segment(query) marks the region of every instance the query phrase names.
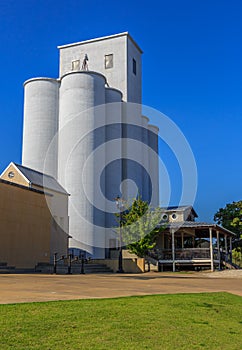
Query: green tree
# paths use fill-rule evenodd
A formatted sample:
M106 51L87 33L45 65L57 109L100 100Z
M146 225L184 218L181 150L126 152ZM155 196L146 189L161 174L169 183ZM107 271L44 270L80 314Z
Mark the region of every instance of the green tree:
M159 208L151 209L146 201L144 201L139 197L133 201L131 207L124 211L120 214L116 214L116 217L119 219L121 227L123 245L127 247L130 252L135 254L139 257L144 257L150 249L154 248L156 244L155 239L157 234L162 228L157 228L157 224L160 223L161 217L161 209Z
M237 238L242 238L242 200L240 201L231 203L226 205L225 208L220 208L214 216L214 220L225 228L228 229L233 232L237 235Z

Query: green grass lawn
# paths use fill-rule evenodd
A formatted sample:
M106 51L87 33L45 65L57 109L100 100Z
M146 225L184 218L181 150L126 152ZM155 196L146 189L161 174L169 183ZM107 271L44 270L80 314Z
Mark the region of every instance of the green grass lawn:
M242 350L242 297L224 293L203 293L197 294L161 295L138 297L128 297L113 299L101 299L70 301L0 305L0 350L17 349L29 350L34 349L45 350L49 349L68 350L85 349L89 350L110 349L134 350L150 349L164 350L197 349Z

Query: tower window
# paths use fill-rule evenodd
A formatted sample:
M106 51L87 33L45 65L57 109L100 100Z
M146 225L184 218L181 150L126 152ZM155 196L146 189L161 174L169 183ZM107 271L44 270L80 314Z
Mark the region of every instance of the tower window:
M110 55L105 55L105 69L113 68L113 54L108 54Z
M136 61L137 60L133 59L133 72L136 76L137 66Z
M80 70L80 60L76 60L72 61L72 71L76 71Z

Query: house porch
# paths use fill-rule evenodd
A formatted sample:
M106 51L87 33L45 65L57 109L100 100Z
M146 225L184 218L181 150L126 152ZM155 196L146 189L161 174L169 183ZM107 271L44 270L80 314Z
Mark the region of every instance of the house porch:
M170 224L163 230L158 235L155 249L148 253L150 257L158 261L158 268L161 272L164 269L172 269L172 271L184 268L210 268L212 272L216 268L221 269L222 265L226 263L228 264L232 263L232 241L233 233L215 224L208 224L193 222L184 222L182 223Z

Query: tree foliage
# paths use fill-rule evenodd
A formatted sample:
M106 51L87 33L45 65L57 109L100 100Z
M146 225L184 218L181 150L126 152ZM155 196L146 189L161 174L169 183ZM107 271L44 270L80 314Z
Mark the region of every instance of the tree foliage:
M242 238L242 200L240 201L231 203L226 205L225 208L220 208L214 216L214 220L225 228L237 234L237 238Z
M123 245L125 245L130 252L135 254L139 257L144 257L150 249L154 248L156 244L155 239L160 229L157 228L157 224L161 221L161 209L159 208L151 209L146 201L144 201L139 197L133 201L131 207L124 211L120 214L116 214L116 217L120 220L122 236Z

